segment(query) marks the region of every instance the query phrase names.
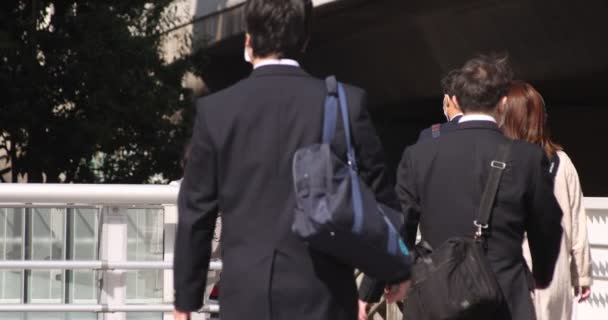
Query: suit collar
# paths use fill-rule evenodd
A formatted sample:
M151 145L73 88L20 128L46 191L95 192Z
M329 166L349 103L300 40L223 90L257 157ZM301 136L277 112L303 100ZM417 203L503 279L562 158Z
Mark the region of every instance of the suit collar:
M462 119L463 114L460 114L456 116L449 121L449 122L453 122L458 123L460 119L461 117Z
M311 76L305 71L299 67L287 65L265 65L257 68L252 71L250 77L271 76Z
M467 121L458 124L458 128L461 129L485 129L495 131L502 133L501 132L496 123L489 121Z

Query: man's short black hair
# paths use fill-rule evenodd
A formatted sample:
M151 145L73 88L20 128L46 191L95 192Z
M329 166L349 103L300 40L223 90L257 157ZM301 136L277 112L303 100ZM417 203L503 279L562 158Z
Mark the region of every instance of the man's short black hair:
M247 31L251 37L251 44L254 56L259 57L266 57L272 55L276 55L280 58L297 58L303 50L309 38L312 21L312 0L248 0L245 7L245 18Z
M461 109L465 112L485 112L489 113L494 111L500 99L506 95L513 77L513 73L506 56L490 55L481 55L466 62L462 68L452 71L442 80L442 85L445 93L456 96Z
M459 70L451 70L446 76L442 78L441 83L441 85L443 93L449 95L450 97L454 95L453 88L452 90L452 85L454 78L457 74Z

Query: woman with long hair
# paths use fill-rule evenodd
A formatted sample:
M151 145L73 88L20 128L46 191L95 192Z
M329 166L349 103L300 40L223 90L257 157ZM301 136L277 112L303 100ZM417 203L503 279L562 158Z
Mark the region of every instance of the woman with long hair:
M501 129L506 136L512 139L523 140L541 146L550 162L550 173L554 179L554 194L563 212L562 225L564 231L560 252L556 266L553 280L548 288L534 290L534 302L538 320L546 320L572 319L573 298L577 295L579 303L585 301L590 295L591 276L590 263L590 250L587 236L586 215L582 202L583 197L577 172L571 160L561 147L551 140L547 124L547 115L543 98L530 84L516 80L512 84L506 100L498 109L498 117ZM528 265L532 266L527 240L523 249Z

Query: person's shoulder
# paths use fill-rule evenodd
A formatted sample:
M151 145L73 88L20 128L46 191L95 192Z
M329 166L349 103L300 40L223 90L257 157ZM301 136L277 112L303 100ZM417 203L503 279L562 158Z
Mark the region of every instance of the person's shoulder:
M566 152L559 150L558 149L557 154L559 161L558 170L558 174L561 173L565 174L569 176L573 174L578 174L575 166L571 159Z
M196 100L196 104L197 108L212 108L217 105L222 104L227 99L231 97L238 96L242 89L247 86L247 80L250 78L245 78L232 85L228 87L208 95L201 97Z
M437 123L425 128L420 131L417 142L420 143L425 142L428 140L436 140L441 138L450 132L458 127L458 122L451 121L449 122ZM433 136L433 130L437 130L436 136Z
M422 140L424 139L430 138L432 137L431 130L432 127L427 127L423 129L422 129L419 134L418 138L418 142L424 141Z
M424 158L431 154L435 154L439 147L440 141L443 137L442 136L432 137L431 126L421 131L419 135L419 139L414 143L407 146L404 150L403 155L407 154L411 157L415 158L420 157Z
M558 159L559 157L560 164L565 164L571 166L573 166L573 163L571 159L568 155L567 153L562 150L558 150L557 153Z
M512 150L511 154L517 156L523 156L536 159L544 158L544 153L543 149L539 146L535 144L521 140L510 140L512 146Z
M550 170L551 163L541 146L521 140L512 140L512 146L509 158L513 160L515 164L515 166L521 169L526 168L532 172L533 172L539 168L543 168L543 170Z
M337 77L336 76L336 81L340 84L342 85L346 94L349 98L351 97L355 97L362 96L366 94L366 91L362 88L352 84L341 81L341 79ZM307 78L311 83L315 83L324 87L322 88L326 88L326 83L327 79L332 76L330 76L323 78L319 78L311 76Z
M344 87L345 91L348 93L359 95L361 95L365 94L365 90L363 88L347 83L341 82Z

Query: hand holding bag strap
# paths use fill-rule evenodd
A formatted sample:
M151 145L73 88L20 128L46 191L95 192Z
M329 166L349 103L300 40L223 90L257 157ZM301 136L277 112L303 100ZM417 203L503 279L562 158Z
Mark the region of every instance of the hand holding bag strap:
M475 239L480 240L482 237L485 229L488 229L492 210L503 172L506 168L506 161L509 156L512 142L508 141L500 145L495 159L490 164L491 168L481 199L477 219L473 222L476 228Z
M352 231L356 233L360 233L363 227L363 208L360 181L357 172L357 165L355 152L352 141L348 107L345 91L342 84L338 82L338 94L346 140L347 148L347 161L352 187L352 196L354 215Z
M337 114L338 92L337 85L337 81L335 76L330 76L325 79L325 82L327 91L327 95L325 100L324 113L324 121L323 128L322 143L326 144L330 144L333 139L336 130Z

